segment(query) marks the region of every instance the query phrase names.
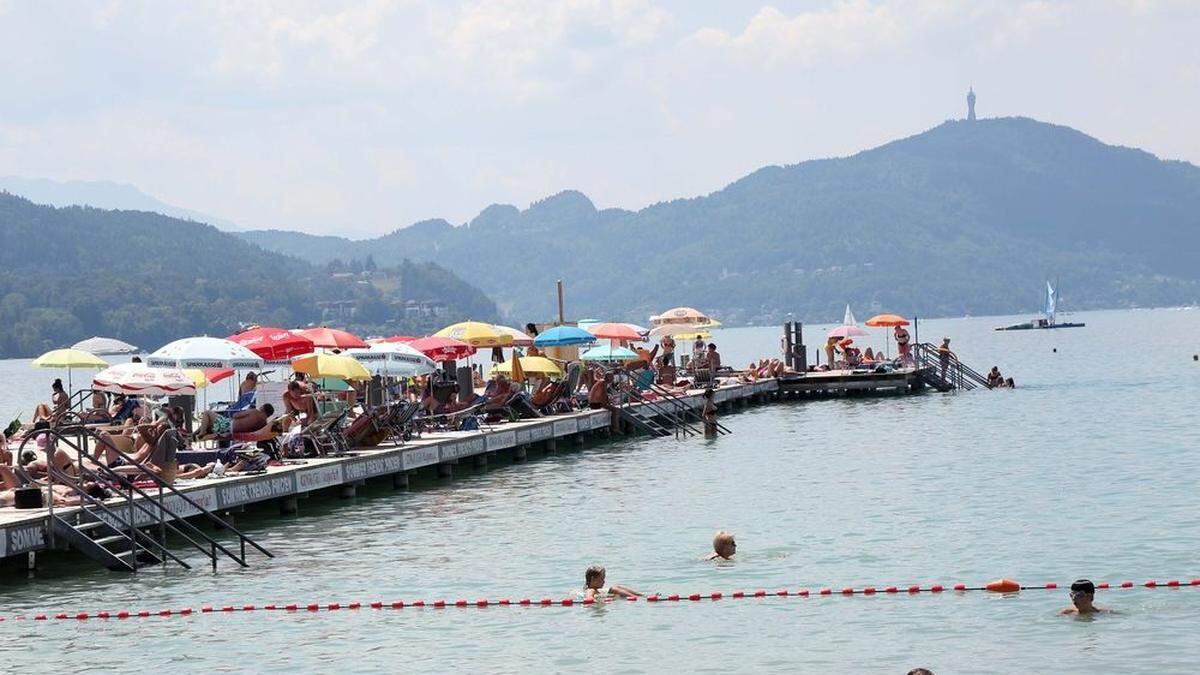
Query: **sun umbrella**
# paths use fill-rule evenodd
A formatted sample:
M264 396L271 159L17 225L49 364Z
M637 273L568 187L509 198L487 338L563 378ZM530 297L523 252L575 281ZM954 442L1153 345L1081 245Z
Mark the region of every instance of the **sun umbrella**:
M99 369L107 367L108 363L96 356L88 352L72 348L70 349L59 349L46 352L33 361L31 365L37 368L66 368L68 372L68 391L73 392L72 372L74 368L94 368Z
M526 374L533 373L551 376L562 376L562 370L549 358L535 356L525 356L519 358L520 364L519 368ZM490 370L491 374L501 373L507 375L512 375L512 364L517 359L511 359L504 363L497 364Z
M873 327L883 327L906 326L910 324L908 320L901 316L893 314L879 314L865 321L865 325Z
M673 337L683 340L708 339L712 336L711 332L705 331L698 331L700 332L682 333L673 335Z
M534 340L534 345L538 347L547 347L568 346L594 343L597 339L594 335L585 330L572 326L557 326L540 333Z
M345 380L371 380L371 373L353 357L337 354L316 353L292 358L292 367L295 372L304 374L312 378L322 378L327 377Z
M424 354L405 343L377 343L366 349L357 349L349 350L348 354L360 362L373 374L395 377L410 377L428 374L438 369L436 363Z
M648 332L651 339L657 339L667 335L674 336L672 337L704 332L720 324L712 321L712 323L696 324L675 323L663 324L657 325Z
M518 383L524 382L526 378L526 374L520 357L515 357L508 362L509 372L509 376L512 381ZM530 357L534 359L538 357Z
M296 356L313 352L315 347L313 341L306 337L290 330L272 327L257 327L229 336L229 340L245 347L267 361L287 361Z
M638 354L632 350L621 347L614 347L610 345L600 345L587 350L581 354L580 358L585 361L633 361L639 358Z
M474 347L507 347L513 345L513 337L509 334L500 331L491 324L473 321L464 321L445 327L433 335L437 337L450 338L469 344Z
M476 352L475 347L456 339L432 336L418 339L408 343L409 346L436 362L441 362L466 358Z
M229 340L211 337L192 337L174 341L158 349L147 357L146 364L152 367L187 368L260 368L263 364L263 359L245 347Z
M326 391L333 391L337 392L350 390L353 387L344 380L331 377L325 378L316 378L314 381L315 386L320 389Z
M499 332L511 336L513 346L527 347L533 345L533 338L524 332L518 329L506 326L498 325L492 326Z
M597 319L582 319L576 322L577 327L588 330L590 326L596 324L601 323L601 321Z
M870 318L865 322L867 326L876 327L888 327L905 326L909 325L909 321L901 316L893 314L881 314ZM888 347L888 353L890 356L890 344L885 336L885 346Z
M835 337L842 338L858 336L864 336L868 335L868 332L854 325L844 325L842 326L838 326L827 333L827 338Z
M207 368L202 371L208 383L215 384L232 376L236 371L232 368Z
M688 307L677 307L665 311L657 315L650 317L651 326L657 326L669 324L709 324L713 323L712 319L702 312L694 308Z
M162 396L169 395L194 395L196 391L195 383L184 371L177 368L150 367L143 363L122 363L108 368L97 374L93 380L93 388L108 392L132 395Z
M645 339L642 336L634 327L629 324L623 323L596 323L587 327L586 330L597 338L622 341L641 341Z
M348 332L337 329L322 327L317 328L299 329L292 332L311 340L315 347L344 349L357 348L364 348L368 346L361 338Z
M371 339L366 340L369 344L392 343L404 343L411 342L417 339L417 336L397 335L387 337Z
M207 378L204 370L200 369L183 369L183 371L193 383L194 387L198 390L206 387L211 382Z
M104 355L127 354L137 353L140 348L117 339L97 336L78 342L70 348L83 351L96 355Z

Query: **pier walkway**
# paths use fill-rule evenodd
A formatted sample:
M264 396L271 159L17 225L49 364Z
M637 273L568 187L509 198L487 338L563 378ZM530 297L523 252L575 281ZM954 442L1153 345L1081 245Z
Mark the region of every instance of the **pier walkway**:
M485 467L489 456L508 451L514 461L522 461L534 445L551 452L561 444L582 444L586 435L609 435L612 417L609 410L585 410L501 424L477 431L429 433L401 444L386 444L373 448L356 448L346 456L314 458L270 468L262 474L179 481L174 486L204 510L220 514L235 512L250 504L277 502L281 513L296 512L298 499L316 491L335 490L348 497L367 480L390 476L395 487L406 487L411 473L426 467L436 467L440 477L452 477L454 465L466 462ZM889 373L866 373L846 371L817 372L745 383L728 383L715 388L714 397L718 407L728 410L735 405L765 402L774 398L861 393L912 393L924 388L917 370L903 369ZM68 547L63 539L54 535L47 509L0 509L0 559ZM138 527L148 527L160 522L154 508L134 510L131 518L128 505L118 504L109 508ZM184 518L201 512L175 495L162 498L165 509ZM677 399L678 403L696 409L703 407L703 390L693 390ZM650 403L632 403L628 406L648 418L658 418L664 407ZM54 514L68 516L80 507L55 507Z

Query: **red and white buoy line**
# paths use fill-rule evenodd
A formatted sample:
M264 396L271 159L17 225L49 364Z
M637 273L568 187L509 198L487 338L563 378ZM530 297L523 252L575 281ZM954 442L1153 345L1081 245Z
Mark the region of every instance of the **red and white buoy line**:
M655 594L639 597L600 600L571 598L554 599L547 597L539 599L524 598L432 600L352 602L300 603L253 605L254 604L192 607L176 609L41 613L32 615L0 616L0 621L27 621L152 618L183 617L198 615L260 612L305 613L333 612L343 610L382 610L517 607L566 607L595 605L599 602L642 602L652 604L709 603L727 600L762 600L772 598L795 598L799 599L881 595L958 594L979 591L1007 594L1023 591L1060 589L1060 585L1052 582L1039 585L1021 585L1010 579L1001 579L974 587L961 583L950 586L937 584L926 586L845 587L839 588L765 590L679 594ZM1148 580L1144 582L1123 581L1117 584L1095 583L1096 590L1143 589L1176 589L1200 586L1200 577L1188 581L1172 580L1164 581Z

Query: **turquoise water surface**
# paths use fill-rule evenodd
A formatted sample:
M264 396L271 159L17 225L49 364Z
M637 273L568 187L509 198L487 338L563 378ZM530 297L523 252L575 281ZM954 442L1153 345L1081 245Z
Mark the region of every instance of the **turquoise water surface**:
M1086 329L995 334L1006 318L921 321L922 340L951 336L961 358L983 370L995 364L1018 382L1015 391L783 402L723 417L734 434L714 440L624 439L513 465L461 471L452 482L425 478L406 493L373 484L352 500L312 497L290 518L266 509L240 514L237 523L278 555L244 570L146 570L132 576L97 570L86 559L58 559L30 579L4 578L0 614L280 603L565 597L580 588L587 565L606 564L609 582L662 593L981 582L1003 576L1027 583L1200 578L1200 445L1195 414L1200 402L1200 310L1078 313ZM1066 591L1028 591L1012 596L966 593L559 607L230 614L118 621L0 622L0 663L17 671L60 669L106 672L123 663L137 668L251 672L428 670L545 671L766 671L903 673L919 664L938 672L1191 672L1200 665L1200 589L1102 591L1097 602L1120 612L1091 621L1062 617ZM20 408L47 384L48 374L14 361L0 363L0 409ZM778 328L742 328L716 334L727 363L777 352ZM701 562L717 528L735 531L740 551L734 563ZM819 344L817 326L806 341Z

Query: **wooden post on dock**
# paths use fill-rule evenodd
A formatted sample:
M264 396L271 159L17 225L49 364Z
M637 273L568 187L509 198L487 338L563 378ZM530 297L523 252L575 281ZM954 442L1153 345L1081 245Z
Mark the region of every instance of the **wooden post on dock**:
M807 371L807 358L806 347L803 343L802 330L802 322L786 322L784 326L784 337L783 341L784 363L787 368L799 372Z

